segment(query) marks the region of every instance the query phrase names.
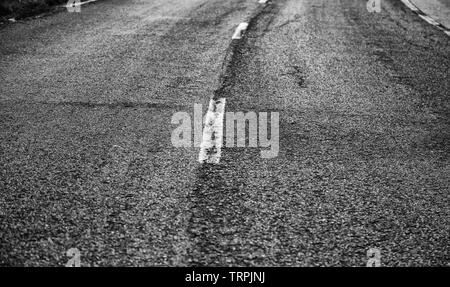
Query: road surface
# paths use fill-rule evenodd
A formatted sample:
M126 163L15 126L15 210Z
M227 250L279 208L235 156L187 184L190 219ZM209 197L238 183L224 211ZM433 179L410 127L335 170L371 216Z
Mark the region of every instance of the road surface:
M81 13L60 12L0 26L0 266L64 266L70 258L65 254L70 247L79 249L81 266L366 266L368 249L379 249L381 266L449 266L450 108L450 37L418 16L398 0L382 0L380 13L368 13L365 0L273 0L263 4L255 0L105 0L81 6ZM194 113L194 104L202 104L204 114L218 87L227 112L279 112L279 156L268 159L260 158L261 148L223 147L219 164L199 163L199 147L179 148L172 146L171 135L176 126L170 122L176 112ZM234 48L234 54L224 67L236 27L252 15L250 26Z

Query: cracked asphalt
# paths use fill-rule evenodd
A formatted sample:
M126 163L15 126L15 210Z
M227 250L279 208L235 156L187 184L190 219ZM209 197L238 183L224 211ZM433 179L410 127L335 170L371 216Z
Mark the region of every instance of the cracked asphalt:
M450 37L420 18L398 0L383 0L381 13L368 13L365 0L272 0L254 17L228 63L223 64L236 26L260 7L256 0L105 0L82 6L80 13L57 12L0 26L0 266L64 266L69 259L65 254L69 248L78 248L82 266L366 266L368 249L380 249L382 266L450 266L449 223L450 147ZM186 112L192 116L195 104L202 104L204 114L213 95L226 98L225 112L278 112L280 148L277 158L265 159L260 156L261 148L224 147L219 165L198 163L199 147L177 148L171 144L171 135L176 126L170 122L175 112Z

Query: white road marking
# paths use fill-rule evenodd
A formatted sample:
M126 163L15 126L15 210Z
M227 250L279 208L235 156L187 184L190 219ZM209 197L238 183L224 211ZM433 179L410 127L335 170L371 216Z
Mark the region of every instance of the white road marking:
M241 39L243 33L247 28L248 27L248 23L244 22L242 23L240 23L236 29L235 33L233 34L232 39Z
M258 3L263 4L264 4L268 1L266 0L259 0Z
M198 159L200 163L209 163L218 164L220 160L221 154L221 150L223 143L223 124L226 98L220 98L216 100L211 99L209 105L207 113L205 117L205 121L202 140L200 147L199 159Z

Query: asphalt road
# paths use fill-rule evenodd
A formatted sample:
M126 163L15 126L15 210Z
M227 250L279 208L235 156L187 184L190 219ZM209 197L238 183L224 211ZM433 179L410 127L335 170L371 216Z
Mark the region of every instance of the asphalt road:
M227 65L223 66L236 26L262 6L255 0L106 0L82 6L80 13L57 12L40 18L23 20L0 26L0 266L64 266L69 259L65 254L69 248L78 248L82 266L366 266L368 248L379 248L382 266L449 266L450 108L450 37L420 18L398 0L383 0L381 13L368 13L365 0L272 0L255 16ZM177 127L170 122L175 112L193 113L195 104L202 104L205 113L210 99L219 90L226 103L226 112L278 112L280 116L278 158L261 159L260 148L223 148L219 165L198 163L199 148L175 148L171 142L171 133Z

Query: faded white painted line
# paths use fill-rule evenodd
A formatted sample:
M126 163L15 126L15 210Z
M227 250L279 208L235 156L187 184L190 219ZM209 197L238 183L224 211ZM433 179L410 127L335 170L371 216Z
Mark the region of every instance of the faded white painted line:
M75 3L71 4L67 4L62 7L66 7L67 8L80 6L91 2L95 2L99 0L88 0L88 1Z
M248 26L248 23L244 22L242 23L240 23L236 29L236 30L232 37L233 41L235 39L240 39L242 38L242 34L244 33Z
M401 0L402 4L403 3L410 9L414 12L421 18L430 24L434 26L443 31L446 35L450 36L450 29L447 27L446 27L429 16L412 3L410 0Z
M221 150L223 143L223 124L226 98L220 98L216 100L212 99L211 98L205 120L203 132L202 141L200 147L199 157L198 159L200 163L207 163L218 164L220 160L221 154Z

